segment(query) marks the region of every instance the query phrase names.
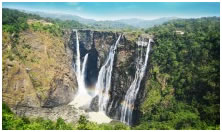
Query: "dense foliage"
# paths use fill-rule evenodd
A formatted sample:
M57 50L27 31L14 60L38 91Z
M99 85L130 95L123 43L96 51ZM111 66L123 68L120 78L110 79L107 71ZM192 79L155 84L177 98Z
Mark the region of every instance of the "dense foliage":
M55 129L62 130L68 130L75 129L73 128L75 127L70 124L66 124L63 119L59 118L58 118L56 122L54 122L50 120L45 120L42 118L30 119L26 117L19 117L15 115L5 103L3 103L2 106L2 126L3 130L25 130L23 129L32 130L51 130Z
M87 28L87 26L79 23L79 22L72 20L68 20L64 21L57 19L45 18L38 16L40 15L30 14L26 13L15 10L4 8L2 10L2 19L3 17L2 23L3 27L3 31L13 33L17 33L21 31L26 30L29 28L33 28L36 32L36 30L47 31L56 35L58 35L62 33L63 29L76 29ZM35 20L37 21L36 22L29 25L27 22L27 20ZM42 20L53 24L43 25L45 24L36 20Z
M220 19L216 17L208 18L177 20L169 22L157 27L146 30L146 32L155 35L154 41L153 50L150 60L151 65L150 74L150 78L146 86L148 95L146 100L141 107L142 117L140 125L135 128L140 129L219 129L220 121Z

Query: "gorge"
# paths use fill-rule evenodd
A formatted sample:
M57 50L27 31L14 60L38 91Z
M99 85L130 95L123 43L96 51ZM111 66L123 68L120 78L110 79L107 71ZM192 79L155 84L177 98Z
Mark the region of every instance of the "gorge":
M113 69L114 59L119 59L115 55L117 49L123 35L120 34L116 40L116 42L110 46L107 52L108 55L104 54L104 58L103 63L99 64L96 62L97 67L96 71L100 71L96 74L98 74L97 80L92 84L90 93L86 85L87 83L85 79L88 75L87 72L91 72L93 69L90 68L91 63L87 63L86 64L89 52L86 52L81 59L80 54L81 53L80 46L83 42L79 41L78 34L78 30L73 30L72 35L75 31L76 41L76 51L75 60L75 64L78 87L78 91L85 91L84 94L77 93L77 97L69 104L75 107L80 107L80 105L86 109L90 109L97 112L93 114L101 115L105 116L109 114L112 107L113 102L117 104L115 101L110 99L112 92L110 89L111 85L115 85L115 82L112 81L112 73ZM137 42L138 47L143 46L137 51L141 50L137 61L134 62L140 63L141 65L136 65L135 69L137 69L135 74L135 78L130 87L128 91L132 91L131 88L137 89L132 92L126 92L125 99L134 100L132 101L128 101L128 105L134 106L134 101L136 100L137 94L139 90L141 82L145 73L148 57L149 52L150 48L151 38L146 38L147 42L141 37ZM119 117L114 117L118 120L125 123L125 118L129 118L126 123L129 125L131 124L133 108L131 108L130 114L126 114L127 109L128 110L126 105L123 105L121 111L115 111L115 113L121 114L121 118ZM83 32L92 32L92 39L95 33L92 31L81 31L80 29L80 34L86 34ZM147 46L145 54L145 59L143 59L144 54L142 48ZM97 117L92 117L95 122L97 118L98 120L98 115ZM99 70L98 65L102 65ZM134 97L130 97L133 93ZM90 58L88 61L91 62ZM79 77L81 79L78 79L78 75ZM139 75L139 80L137 79ZM89 36L85 36L86 38ZM102 116L99 118L103 118ZM79 103L79 105L76 104ZM82 64L81 62L82 59ZM90 116L90 111L89 114Z
M131 29L126 27L118 28L119 24L113 27L111 25L104 28L99 25L95 27L74 21L59 20L48 18L43 18L37 15L29 14L15 10L3 8L3 15L2 44L2 125L3 129L18 130L18 129L41 130L52 130L56 129L65 130L125 130L134 129L138 130L193 129L220 129L220 27L220 17L207 17L191 19L181 19L171 20L163 24L149 28L140 29L136 28Z
M71 90L65 82L57 87L49 89L48 97L44 99L36 99L35 101L39 102L40 106L31 106L22 102L26 101L28 100L22 100L21 104L12 105L14 112L21 116L32 116L48 118L53 120L57 117L63 117L67 122L75 122L81 114L86 115L89 119L98 123L108 123L113 119L125 122L119 117L124 115L131 120L133 117L132 110L130 116L121 111L121 104L128 95L126 94L133 94L126 91L133 85L134 81L138 79L137 77L140 76L136 85L138 85L132 101L128 105L134 106L134 102L139 99L140 103L144 97L143 89L140 90L140 84L144 75L136 75L139 74L146 74L147 63L151 40L152 39L148 34L143 34L135 38L130 40L131 34L126 34L102 31L81 30L66 31L65 50L69 60L73 60L69 64L70 73L72 73L69 78L73 78L74 85L72 85L75 89ZM61 113L58 111L67 109L67 113ZM97 117L104 118L99 121L93 118L99 118ZM49 111L53 114L57 116L56 117L52 117ZM65 85L66 90L59 86ZM76 118L70 119L73 115ZM66 97L69 92L69 98ZM32 100L30 104L34 105ZM144 64L140 66L137 64ZM128 122L127 125L132 124ZM137 98L138 95L141 99ZM137 105L134 107L138 107L138 103ZM73 113L77 114L71 115Z

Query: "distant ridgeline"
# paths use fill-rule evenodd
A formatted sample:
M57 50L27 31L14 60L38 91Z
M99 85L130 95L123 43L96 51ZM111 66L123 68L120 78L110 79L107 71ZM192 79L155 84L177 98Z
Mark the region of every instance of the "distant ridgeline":
M99 27L82 23L72 20L64 20L48 18L44 18L33 14L29 14L15 10L3 8L3 40L2 44L3 58L3 129L116 129L143 129L147 130L154 129L220 129L220 18L216 17L212 17L193 19L182 19L170 20L161 25L143 29L125 26L108 28L104 26Z

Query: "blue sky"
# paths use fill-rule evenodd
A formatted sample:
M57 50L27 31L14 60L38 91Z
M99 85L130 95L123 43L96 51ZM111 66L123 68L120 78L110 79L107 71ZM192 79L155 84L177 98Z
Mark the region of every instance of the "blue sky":
M120 2L81 2L46 2L3 2L3 7L26 10L33 11L38 11L54 13L63 13L77 15L82 17L95 19L98 20L112 20L128 18L156 19L162 17L173 17L188 18L192 18L208 16L220 16L220 2Z

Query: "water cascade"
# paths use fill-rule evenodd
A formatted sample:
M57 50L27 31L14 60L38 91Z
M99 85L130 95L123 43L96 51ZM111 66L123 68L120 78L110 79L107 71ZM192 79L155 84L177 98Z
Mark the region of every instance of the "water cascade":
M109 92L111 84L111 80L113 65L115 53L116 49L121 37L121 35L120 35L117 40L115 44L111 46L108 57L107 58L104 64L101 68L99 72L97 84L96 82L96 95L98 95L99 99L98 106L99 104L99 111L106 112L107 106L109 99Z
M108 103L110 100L110 96L109 94L111 86L111 81L113 66L115 55L115 53L121 37L121 35L119 35L118 40L117 38L116 43L111 46L107 57L99 72L97 82L95 86L95 92L94 97L98 96L98 112L88 112L89 119L90 121L94 121L98 123L109 123L112 119L109 118L106 114L111 108L112 107L108 107ZM140 86L140 84L144 76L146 68L149 55L151 39L147 42L143 39L137 42L137 45L142 48L138 51L140 53L139 54L136 66L136 71L134 79L126 93L121 109L121 114L120 121L125 123L129 125L132 123L132 116L134 107L134 103L136 99ZM88 54L85 55L83 61L81 61L80 50L80 46L78 37L78 33L76 30L76 55L74 68L78 84L78 90L77 94L75 98L70 104L78 108L86 108L88 109L91 102L93 98L92 96L88 94L87 88L85 84L85 74L87 66ZM111 104L113 104L113 101L111 101Z
M75 62L76 60L74 67L77 79L78 86L78 90L77 95L74 100L69 104L74 105L76 106L74 107L81 107L79 106L89 105L89 103L92 97L88 94L87 89L85 83L85 76L86 66L88 58L88 54L87 53L84 57L83 63L81 63L80 49L78 37L78 33L77 30L75 30L76 34L76 58Z
M143 60L143 50L141 50L140 51L140 53L136 67L136 71L134 79L129 88L130 89L128 89L123 102L122 101L121 116L120 121L125 123L129 125L132 123L132 115L134 107L134 103L136 99L138 91L139 91L140 85L145 73L146 68L148 60L150 48L150 44L152 40L150 39L149 38L149 42L142 41L138 41L138 46L142 46L142 48L141 49L143 49L144 46L147 46L146 51L145 57Z

